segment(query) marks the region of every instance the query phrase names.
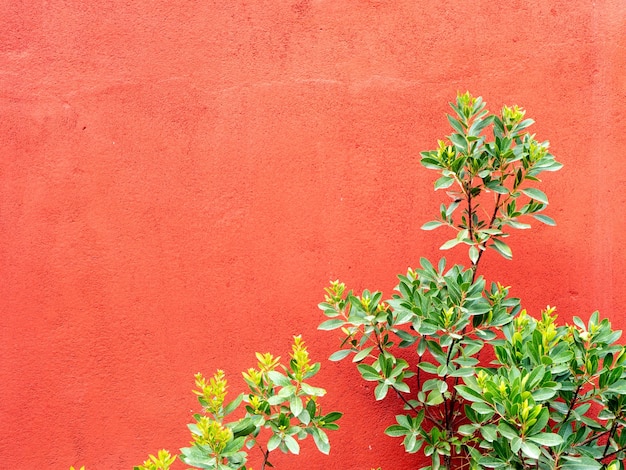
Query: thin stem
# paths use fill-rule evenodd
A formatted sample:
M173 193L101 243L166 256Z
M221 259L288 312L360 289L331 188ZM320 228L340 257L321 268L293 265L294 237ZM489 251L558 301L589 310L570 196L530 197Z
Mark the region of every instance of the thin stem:
M473 243L474 238L473 233L473 227L472 222L473 216L472 201L471 180L471 176L468 185L467 195L468 213L468 230L470 239Z
M261 449L262 451L264 456L264 460L261 467L261 470L265 470L266 464L268 464L269 455L270 451L269 450L263 451L262 447Z
M573 398L568 409L568 411L565 418L563 422L566 423L572 412L579 395L580 389L582 388L582 384L579 384L576 390Z
M583 446L588 444L598 439L611 432L610 430L606 430L608 431L603 431L603 432L596 435L594 435L588 438L580 443L576 444L573 445L577 447L579 446Z
M448 400L446 399L444 399L443 406L443 414L442 418L444 422L444 426L447 431L449 428L449 423L447 418L448 416Z
M416 368L417 370L416 375L416 379L417 383L416 384L416 388L418 389L420 388L421 380L421 376L420 378L421 372L421 370L419 366L422 360L422 358L420 355L418 361Z
M604 460L620 453L626 450L626 447L623 447L619 449L603 456L601 460Z
M476 262L472 264L471 269L473 270L472 281L473 283L475 280L478 265L486 248L488 241L491 237L490 237L479 245L483 249L479 249L479 253ZM502 194L498 193L494 207L494 209L487 228L492 229L499 210L501 206L501 198Z
M610 445L611 439L617 428L617 420L615 420L613 424L609 433L603 454L603 458L605 458L609 449Z
M452 420L454 412L454 407L456 400L456 388L453 387L453 391L450 399L444 400L444 413L446 424L446 429L451 431L452 427ZM454 348L458 342L458 340L454 339L451 344L448 351L446 362L446 368L449 366L452 354ZM448 377L447 373L443 378L444 381L446 381ZM449 404L449 410L448 407L448 402Z
M405 404L409 408L416 413L420 411L409 402L395 386L391 385L391 388L395 391L398 396ZM439 429L444 431L444 427L434 418L432 416L428 411L425 406L422 405L424 409L425 413L424 412L424 417Z
M416 413L419 413L419 410L413 406L399 390L395 386L391 385L391 388L395 391L397 395L404 403L407 407ZM425 414L424 415L431 423L443 431L443 428L441 424L427 412L426 407L424 407ZM374 329L374 333L377 341L376 340L378 350L383 354L385 352L383 348L380 343L380 337L376 329ZM418 369L418 375L419 373L419 367Z
M454 424L454 420L455 406L456 402L456 389L457 388L453 387L453 391L450 400L449 398L450 404L450 408L446 419L447 423L447 428L451 430Z

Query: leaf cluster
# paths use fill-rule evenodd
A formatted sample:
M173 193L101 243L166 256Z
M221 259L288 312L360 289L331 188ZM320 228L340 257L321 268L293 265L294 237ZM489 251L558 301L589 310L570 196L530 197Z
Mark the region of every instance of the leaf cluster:
M195 468L218 470L251 470L247 465L249 450L257 446L263 458L261 468L270 467L269 454L277 448L285 453L298 454L300 450L300 441L311 435L318 450L327 455L331 446L326 431L339 429L337 422L342 416L340 412L323 413L318 401L327 391L308 383L320 370L320 363L311 363L305 343L300 336L295 336L289 360L285 365L270 353L256 353L257 368L251 368L242 373L249 392L240 394L231 401L227 401L228 384L223 371L219 370L208 379L199 372L195 377L196 388L194 392L202 408L201 412L193 415L194 422L188 425L192 438L190 447L182 448L180 458L185 463ZM159 451L157 458L152 455L140 466L134 470L168 470L175 459L166 451ZM238 418L229 418L234 414L242 415Z
M422 165L441 174L434 184L435 190L445 189L451 200L449 204L442 204L438 218L423 225L422 229L431 230L441 226L447 226L456 230L456 236L443 244L441 249L449 249L461 244L469 245L469 258L474 266L487 248L492 248L509 260L512 256L511 248L503 240L509 236L507 228L526 229L531 227L527 220L529 216L547 225L555 225L554 220L541 212L548 206L548 198L544 192L531 185L540 182L539 176L542 172L559 170L562 166L549 151L549 141L540 142L526 130L535 122L531 119L524 119L525 111L517 106L504 106L499 114L489 114L482 99L466 93L458 95L456 103L451 103L454 114L447 117L454 131L444 140L440 140L436 150L422 152Z
M539 142L527 130L533 122L519 106L504 107L499 114L489 114L482 99L460 93L448 119L454 131L436 150L421 153L423 166L441 173L434 190L445 189L453 202L441 206L439 217L423 226L427 231L445 225L455 230L457 235L440 246L444 250L460 245L469 246L470 268L457 265L447 268L444 257L435 265L423 258L420 268L401 275L392 297L384 300L382 292L365 290L359 295L338 281L331 282L319 307L327 318L318 329L341 331L341 348L330 356L332 362L351 358L363 380L375 383L375 400L384 400L391 391L403 401L403 410L385 432L390 436L400 438L407 453L421 453L432 461L425 469L462 469L623 470L626 453L626 350L618 342L621 333L612 329L609 321L594 313L587 323L573 316L573 324L559 325L554 309L549 307L536 319L522 309L520 300L509 296L509 288L495 282L488 285L476 270L487 247L510 259L512 252L504 240L512 229L529 229L528 216L552 226L555 221L542 213L549 199L536 185L540 172L560 170L561 166L548 151L548 142Z
M162 449L158 451L157 456L150 454L148 458L144 462L142 465L136 466L135 465L134 470L168 470L175 461L177 456L172 456L166 449ZM82 466L80 470L85 470ZM72 466L69 470L73 470Z

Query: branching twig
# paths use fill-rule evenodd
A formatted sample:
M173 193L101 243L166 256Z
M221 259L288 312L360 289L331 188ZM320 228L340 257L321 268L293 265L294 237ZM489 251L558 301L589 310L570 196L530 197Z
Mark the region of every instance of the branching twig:
M264 470L266 466L266 464L268 464L269 455L270 451L269 450L263 451L263 448L259 446L260 447L263 454L264 458L261 468L261 470Z
M580 389L582 388L582 384L579 384L576 390L573 398L568 409L568 411L565 418L563 422L566 423L571 413L572 412L579 395Z

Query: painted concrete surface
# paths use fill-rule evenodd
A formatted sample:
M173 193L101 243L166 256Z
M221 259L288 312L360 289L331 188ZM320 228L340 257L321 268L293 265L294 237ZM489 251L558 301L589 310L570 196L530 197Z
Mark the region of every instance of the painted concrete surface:
M421 463L413 456L405 456L398 441L381 434L398 410L398 403L375 404L372 389L349 364L324 361L337 348L336 335L315 331L322 318L316 307L329 280L338 278L355 289L379 289L390 295L396 276L424 256L435 259L446 234L418 230L433 214L444 196L431 192L435 174L419 166L419 151L435 148L437 139L449 132L444 114L458 90L483 96L493 111L505 104L524 105L540 139L549 139L563 171L546 176L542 188L551 198L550 214L559 226L539 227L511 238L514 261L486 258L484 275L506 283L532 313L555 304L563 320L598 309L618 327L626 328L625 232L626 175L626 3L620 0L562 1L307 0L253 1L51 1L43 2L9 1L0 10L0 253L0 454L3 468L67 469L71 465L85 465L90 470L130 468L161 447L175 450L189 443L186 425L197 405L191 392L194 371L226 370L233 394L244 389L239 372L255 364L255 350L287 355L292 335L301 333L322 365L317 385L327 387L326 408L345 412L329 458L315 453L312 442L304 442L301 457L276 457L276 468L404 470Z

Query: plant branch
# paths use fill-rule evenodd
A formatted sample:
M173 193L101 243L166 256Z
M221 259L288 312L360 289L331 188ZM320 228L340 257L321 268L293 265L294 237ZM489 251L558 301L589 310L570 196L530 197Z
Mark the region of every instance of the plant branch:
M571 413L572 412L579 395L580 389L582 388L582 384L579 384L571 401L565 418L563 422L566 423L568 420Z
M446 430L452 430L452 420L454 412L454 408L456 400L456 388L453 387L453 391L450 399L444 401L444 409L446 425ZM454 338L449 348L446 360L446 369L449 366L453 349L459 341ZM448 377L447 373L443 378L444 381L446 381ZM448 401L449 403L449 409L448 406Z
M602 460L612 457L626 450L626 447L623 447L621 448L603 456L601 459Z
M268 463L269 455L270 451L268 450L263 451L263 449L261 446L261 450L263 454L264 458L261 468L261 470L264 470L266 466Z
M396 393L399 398L403 401L405 405L415 413L419 413L419 410L409 402L403 394L393 385L390 386ZM427 411L426 407L423 406L425 412L424 415L431 423L443 431L444 427L434 418ZM374 333L376 337L377 341L377 346L379 350L383 355L385 352L380 343L380 338L375 328ZM419 386L419 378L418 380L418 388ZM418 375L419 373L419 367L418 369Z
M602 437L610 432L610 430L608 430L600 433L596 435L591 436L583 441L577 444L574 445L577 447L586 445Z
M468 209L467 208L468 216L468 230L470 241L474 241L473 230L472 218L473 213L472 204L472 196L471 183L472 179L470 175L470 180L468 183L467 197L467 201Z
M419 413L419 410L409 402L395 386L391 385L391 387L396 393L400 399L404 402L406 406L416 413ZM424 409L425 413L424 412L424 417L439 429L444 431L444 427L434 418L426 411L428 411L425 405L421 405Z
M475 263L472 264L471 269L473 270L472 281L473 283L475 280L478 264L482 258L482 256L485 251L488 242L491 236L487 239L478 245L483 248L479 250L478 257ZM488 229L492 229L495 221L497 217L498 211L503 203L501 203L501 199L502 195L498 193L494 207L494 209L487 227Z
M615 420L609 432L609 434L604 450L603 454L603 458L605 458L609 449L611 440L617 428L617 420Z

